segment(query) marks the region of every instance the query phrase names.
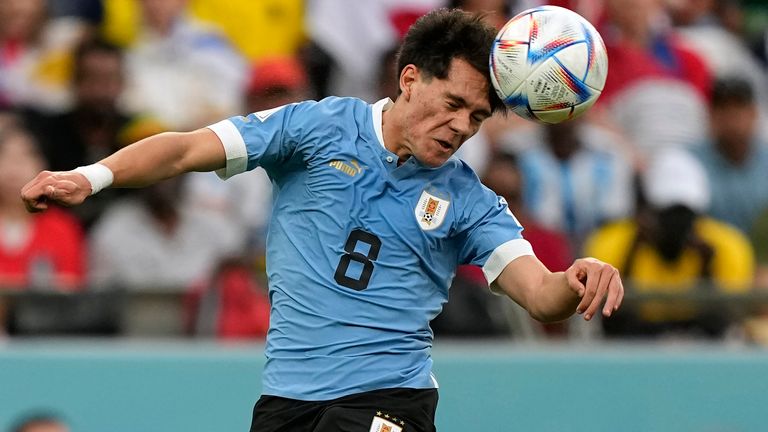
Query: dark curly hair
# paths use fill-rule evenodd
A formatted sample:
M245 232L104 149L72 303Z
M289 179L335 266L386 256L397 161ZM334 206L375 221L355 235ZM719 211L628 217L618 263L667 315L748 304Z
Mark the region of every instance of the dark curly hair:
M489 101L493 112L506 111L506 107L490 84L489 55L495 38L496 30L484 22L482 14L471 14L458 9L441 8L432 11L421 17L413 24L405 36L399 52L397 62L398 74L409 64L415 65L430 78L446 79L451 62L455 57L465 60L475 69L483 74L489 82Z

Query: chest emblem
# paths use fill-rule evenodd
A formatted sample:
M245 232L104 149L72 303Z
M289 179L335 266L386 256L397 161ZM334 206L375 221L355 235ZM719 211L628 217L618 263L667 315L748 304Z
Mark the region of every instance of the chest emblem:
M432 230L438 228L443 222L451 201L446 199L440 198L424 190L421 195L415 209L415 216L420 227L424 230Z

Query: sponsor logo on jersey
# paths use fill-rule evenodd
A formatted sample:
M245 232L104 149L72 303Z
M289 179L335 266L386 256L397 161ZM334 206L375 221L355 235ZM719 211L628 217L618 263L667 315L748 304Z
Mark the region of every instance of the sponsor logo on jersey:
M285 105L257 112L253 114L262 122L266 121L270 116L284 107Z
M405 422L401 419L383 413L379 411L373 418L373 420L369 432L402 432Z
M517 218L514 215L509 207L507 202L505 198L503 197L499 197L499 204L502 206L506 207L506 213L510 216L511 216L517 225L521 225Z
M415 215L420 227L424 230L431 230L435 229L441 225L445 218L450 202L449 200L438 197L426 191L423 191L415 209Z
M328 164L332 167L352 177L356 176L356 175L361 173L363 169L356 160L352 160L348 162L339 160L333 160Z

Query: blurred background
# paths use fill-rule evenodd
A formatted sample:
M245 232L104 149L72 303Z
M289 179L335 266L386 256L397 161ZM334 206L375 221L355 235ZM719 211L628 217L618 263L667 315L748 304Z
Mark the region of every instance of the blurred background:
M270 216L271 184L259 169L223 182L212 173L193 173L140 190L105 190L77 208L56 208L37 216L24 212L18 190L42 169L66 170L95 162L126 145L158 132L192 130L232 116L330 95L359 97L369 102L397 96L396 49L407 28L426 11L445 6L488 12L487 22L499 28L517 12L543 3L529 0L0 0L0 432L246 431L259 391L263 341L269 318L264 261L265 228ZM435 371L442 388L437 430L638 431L762 431L768 427L764 408L768 383L768 6L763 0L562 0L547 2L574 9L595 24L607 44L610 68L601 99L582 119L547 127L512 116L491 118L459 153L491 189L507 199L539 257L553 271L564 270L575 257L589 254L621 269L627 290L623 309L610 319L541 326L513 303L490 294L481 270L467 265L458 269L444 313L435 320Z

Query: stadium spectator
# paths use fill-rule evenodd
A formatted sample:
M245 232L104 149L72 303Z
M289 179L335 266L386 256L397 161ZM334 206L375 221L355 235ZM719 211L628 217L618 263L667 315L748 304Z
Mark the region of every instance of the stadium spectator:
M187 2L186 11L195 18L215 25L251 63L269 57L294 55L305 41L306 33L304 27L305 0L260 0L257 4L250 0L196 0ZM141 21L140 0L101 0L104 4L105 14L102 32L107 39L120 46L129 47L137 40Z
M561 231L548 228L540 224L537 218L533 217L523 198L525 187L525 181L518 157L510 153L500 151L493 154L482 180L485 185L506 200L510 210L525 228L524 236L530 243L544 265L552 272L563 271L572 263L573 257L567 235Z
M87 28L80 20L70 17L48 19L45 0L5 0L0 3L0 106L22 106L51 111L61 111L69 106L71 99L68 91L69 63L71 52L74 48L87 33Z
M21 197L32 212L46 209L50 200L75 205L105 187L144 186L191 171L217 170L224 179L262 165L276 185L272 220L269 228L268 259L271 311L262 394L253 411L252 431L291 430L337 431L341 427L357 430L434 430L438 386L431 372L432 335L428 325L446 302L450 281L458 264L482 265L490 286L518 302L532 316L542 321L559 321L579 312L587 322L599 314L609 316L618 310L624 292L616 268L593 258L576 260L565 272L551 273L534 255L521 227L500 197L482 186L474 172L452 156L493 112L507 109L490 87L488 57L496 31L478 17L456 10L441 9L423 16L408 30L398 62L401 93L395 102L385 98L372 105L359 99L333 97L287 105L279 109L233 117L192 132L159 134L129 146L96 164L55 175L43 172L26 187ZM154 265L172 267L166 260Z
M385 50L379 58L379 68L377 72L377 79L378 97L388 97L392 99L396 99L399 92L399 89L396 72L397 66L397 54L399 46L398 44L393 44L390 48Z
M668 2L667 6L677 30L685 44L692 49L704 60L712 74L716 77L724 77L739 76L747 80L753 88L755 102L759 109L761 118L768 119L768 75L764 66L750 49L742 34L735 33L725 27L717 12L725 2L707 1L690 1ZM768 132L768 127L763 131Z
M432 321L431 326L437 336L464 337L486 337L513 334L518 335L525 334L526 329L509 327L524 324L519 322L511 322L502 298L491 294L485 276L478 266L463 265L458 267L450 289L450 300L439 316ZM491 155L482 180L484 185L506 200L510 210L525 228L524 236L530 243L544 265L551 271L564 271L572 261L569 242L566 236L559 232L542 227L531 218L522 201L523 182L517 159L513 154L498 152ZM535 325L526 319L525 326Z
M757 218L750 234L750 238L755 249L756 267L754 282L755 289L760 293L765 294L768 290L768 207ZM764 346L768 346L768 307L759 304L753 306L751 311L753 314L746 319L745 326L747 340Z
M10 432L70 432L69 426L57 415L49 413L36 413L38 414L27 415L21 418L11 427Z
M400 41L405 31L417 18L430 10L444 5L444 0L370 0L363 2L351 2L344 0L307 1L305 22L307 34L315 48L325 54L330 63L325 89L327 93L319 94L319 98L330 94L342 96L354 96L369 101L376 100L377 61L385 51Z
M65 112L51 115L44 112L33 111L29 113L28 122L38 135L52 170L66 170L101 159L126 144L121 142L120 135L132 119L118 107L118 101L124 89L124 72L122 51L114 46L100 41L88 40L78 46L74 52L72 80L70 84L74 98L73 107Z
M81 288L85 281L85 268L86 246L82 229L74 217L58 208L40 215L29 214L18 202L18 190L46 165L33 137L27 132L18 128L5 128L0 131L0 287L7 288L63 289L68 290Z
M527 142L528 146L519 152L519 165L524 179L523 200L533 219L547 228L563 232L568 236L572 251L580 251L584 239L593 229L610 220L630 216L633 209L633 186L632 167L626 157L614 149L614 142L612 136L584 120L579 119L554 125L547 125L535 130L533 134L515 133L515 141ZM521 145L509 143L514 148Z
M197 337L213 337L224 340L247 339L265 339L269 325L269 302L266 291L257 281L249 265L238 260L225 260L219 266L210 279L194 287L186 299L189 324L191 334Z
M216 29L193 18L186 11L188 0L141 0L142 20L138 39L126 50L127 72L126 106L133 112L147 113L175 130L189 130L201 126L221 117L239 113L242 108L241 97L246 82L247 66L243 58Z
M750 237L755 248L757 267L755 281L755 285L761 289L768 290L768 207L758 217L750 234Z
M67 170L98 161L122 147L147 135L161 131L165 128L147 117L131 116L119 107L119 99L124 89L124 64L122 51L115 46L98 40L87 40L74 51L73 77L71 85L74 97L74 107L62 113L52 114L26 109L25 116L30 128L40 140L51 170L56 171ZM109 204L116 198L126 194L126 190L113 190L83 205L73 209L74 214L80 219L86 229L90 228Z
M252 0L198 0L190 3L190 13L203 20L213 22L223 30L239 50L252 62L259 62L267 58L294 55L305 40L304 17L306 0L262 0L255 4Z
M711 87L711 71L706 67L702 58L683 44L677 32L665 23L668 19L661 3L655 0L605 0L605 18L601 30L611 61L611 72L608 76L604 90L601 96L610 99L618 92L640 81L650 78L672 78L686 82L692 86L700 97L707 98Z
M102 23L104 16L104 0L47 0L50 16L55 17L74 16L82 19L90 25L96 27Z
M186 291L194 284L210 278L220 260L241 254L242 248L241 233L219 214L187 205L184 197L181 193L184 177L178 177L161 182L142 190L135 196L123 198L110 207L92 229L90 239L92 249L90 278L93 285L99 288L123 288L139 291Z
M446 6L449 8L458 8L471 13L482 13L487 23L498 30L500 30L511 16L511 2L504 0L449 0Z
M312 96L305 68L299 59L293 56L265 58L255 63L251 71L248 83L246 87L246 112L256 112L308 99Z
M600 30L606 44L610 67L605 86L597 105L595 113L601 112L605 118L624 134L634 149L634 156L641 167L648 156L661 149L674 146L690 146L701 143L704 138L706 121L706 102L711 88L712 80L710 73L703 60L695 53L684 45L674 31L665 24L668 20L660 2L656 0L605 0L605 20Z
M718 79L714 86L710 110L710 124L711 140L698 153L707 171L712 198L708 213L713 217L734 225L745 233L750 232L757 217L764 209L768 208L768 182L765 177L768 172L768 142L763 139L758 132L758 109L753 89L748 81L744 79L731 77Z
M627 308L613 319L604 321L605 333L610 336L655 336L678 333L701 337L721 337L730 323L727 308L719 303L697 303L696 294L719 293L744 293L750 290L754 273L754 260L753 251L746 237L735 228L703 215L708 205L710 196L705 171L696 158L682 149L668 149L651 160L647 171L642 174L642 195L646 202L640 206L635 218L612 223L598 229L588 240L584 253L615 265L628 282L627 293L686 295L688 299L647 301L634 308Z

